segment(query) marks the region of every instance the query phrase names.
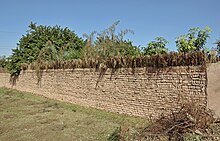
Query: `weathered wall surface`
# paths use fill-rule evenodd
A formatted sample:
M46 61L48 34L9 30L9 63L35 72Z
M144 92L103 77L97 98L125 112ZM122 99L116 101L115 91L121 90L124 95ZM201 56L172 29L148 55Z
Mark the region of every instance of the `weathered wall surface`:
M0 87L6 87L10 88L11 86L9 82L10 80L10 74L8 73L0 73Z
M195 66L193 67L174 67L157 70L142 68L135 68L135 73L133 73L132 69L120 69L113 73L110 68L102 75L94 69L57 70L50 70L44 71L41 80L40 85L37 84L37 77L36 72L32 70L28 70L20 74L19 79L13 88L18 90L30 92L51 98L65 101L85 106L89 106L108 111L147 117L157 117L163 113L165 114L170 112L179 108L182 103L189 102L199 102L202 106L207 104L206 86L207 79L205 70ZM12 87L9 83L9 74L0 73L0 87L4 86L7 87Z
M207 88L208 98L208 108L212 109L215 113L217 117L220 117L220 83L219 85L220 79L220 72L219 74L220 66L220 62L216 63L210 63L207 68L208 84Z

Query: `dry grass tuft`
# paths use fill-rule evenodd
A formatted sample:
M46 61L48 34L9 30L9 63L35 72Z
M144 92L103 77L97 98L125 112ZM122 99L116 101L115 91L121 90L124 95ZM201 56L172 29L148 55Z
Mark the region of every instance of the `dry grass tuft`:
M115 69L122 68L128 68L145 67L149 67L160 68L174 66L199 66L197 65L205 66L206 62L205 52L199 52L179 53L174 53L176 52L168 54L150 56L130 57L121 57L97 58L81 59L66 61L61 61L41 62L35 63L37 62L35 62L31 64L27 67L27 64L22 65L23 67L21 68L25 69L29 68L30 69L37 70L35 69L40 68L41 70L50 69L64 69L85 68L99 68L100 64L105 64L107 68Z

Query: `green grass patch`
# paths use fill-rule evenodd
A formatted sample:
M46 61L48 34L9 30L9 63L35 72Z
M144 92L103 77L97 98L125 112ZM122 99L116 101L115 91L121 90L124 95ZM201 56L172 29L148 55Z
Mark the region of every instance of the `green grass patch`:
M0 88L0 140L5 141L27 141L40 141L44 140L57 141L73 141L71 140L80 141L103 141L107 140L110 135L120 126L126 126L130 128L144 127L147 123L146 119L117 114L103 111L92 108L88 108L76 105L49 99L29 93L22 92L10 89L4 88Z

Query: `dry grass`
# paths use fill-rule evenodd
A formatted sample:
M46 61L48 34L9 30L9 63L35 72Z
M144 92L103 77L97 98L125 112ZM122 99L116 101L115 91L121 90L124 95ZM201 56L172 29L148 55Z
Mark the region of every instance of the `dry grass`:
M163 116L155 121L151 124L145 128L140 130L138 137L142 140L160 140L179 141L189 141L193 140L197 141L204 140L213 140L218 141L220 138L219 121L213 117L213 113L209 110L194 103L187 104L183 105L183 107L177 112L173 113L169 116Z
M171 115L167 116L162 116L158 119L154 120L147 126L146 127L133 130L133 129L125 126L117 129L112 135L111 137L111 141L167 141L219 141L220 139L220 119L215 119L212 112L204 107L199 106L194 103L187 104L183 105L179 112L172 113Z
M101 141L107 140L110 134L117 128L121 126L126 125L130 127L138 127L142 126L146 124L146 120L139 118L116 114L106 112L98 110L91 108L86 108L79 106L75 105L47 99L42 97L33 95L29 93L25 93L9 89L4 88L0 88L0 141L40 141L44 140L55 141Z
M40 62L35 62L29 65L27 64L23 64L22 67L23 70L30 69L36 70L39 69L43 70L46 69L64 69L85 68L101 68L99 67L103 65L109 68L117 69L120 68L126 68L147 67L151 67L160 68L174 66L196 66L200 65L203 66L206 64L206 60L205 53L203 52L199 52L179 53L174 53L176 52L162 55L156 55L149 57L150 56L130 57L122 57L102 58L82 59L68 61L64 61Z
M150 56L128 57L120 57L94 58L84 59L86 58L81 59L65 61L44 61L46 60L41 61L37 61L30 64L22 64L21 67L22 70L28 70L26 69L36 70L36 74L38 79L38 84L41 80L42 74L42 70L55 69L65 69L86 68L96 68L96 70L100 72L100 78L102 77L102 76L108 68L112 69L112 73L114 73L117 69L122 68L132 68L132 72L135 73L135 68L138 68L143 67L157 69L166 68L174 66L201 66L201 69L206 69L206 56L204 52L198 51L192 51L194 52L185 53L179 52L181 53L174 52L168 53L170 54L156 55ZM11 77L12 86L13 85L15 85L18 77ZM101 79L100 79L96 82L98 83Z

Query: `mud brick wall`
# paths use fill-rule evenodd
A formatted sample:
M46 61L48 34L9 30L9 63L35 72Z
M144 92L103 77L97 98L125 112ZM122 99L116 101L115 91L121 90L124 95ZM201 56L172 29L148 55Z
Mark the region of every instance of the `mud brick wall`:
M72 70L47 70L43 71L41 80L38 85L38 79L35 70L27 70L21 73L17 82L12 88L23 91L30 92L50 98L69 102L84 106L87 106L108 111L144 117L157 117L162 114L167 114L180 108L182 103L191 102L197 102L202 105L206 106L207 102L207 93L206 95L207 80L206 71L199 66L195 66L191 67L172 67L161 69L145 68L125 69L127 68L119 69L113 73L111 69L109 69L105 72L101 73L93 69L79 69L79 68ZM4 73L0 73L0 87L12 87L9 83L9 74Z

